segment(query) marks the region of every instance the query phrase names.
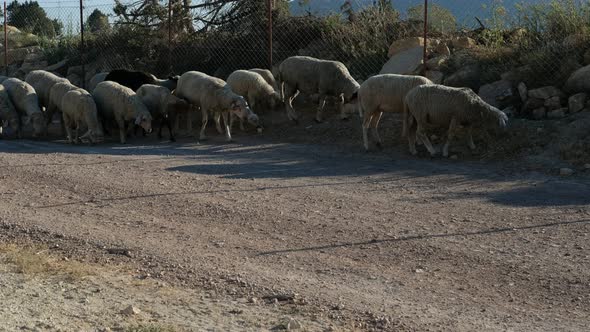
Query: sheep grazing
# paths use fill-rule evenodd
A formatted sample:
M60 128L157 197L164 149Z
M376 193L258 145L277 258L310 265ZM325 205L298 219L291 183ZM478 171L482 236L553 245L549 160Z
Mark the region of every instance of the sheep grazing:
M33 129L33 137L45 136L47 127L39 102L38 97L33 87L29 84L16 78L10 78L1 83L4 86L9 97L16 109L20 117L27 116L27 123L32 123Z
M140 125L147 133L151 132L151 124L152 118L150 112L133 90L114 82L106 81L98 84L92 93L100 116L101 116L104 124L107 121L115 121L119 129L120 137L120 143L126 144L126 135L125 124L132 121L136 125ZM106 129L105 125L102 127Z
M230 126L228 121L229 113L233 113L241 119L246 119L251 124L257 127L258 131L261 132L262 128L259 123L258 116L251 111L245 99L241 96L232 91L225 81L210 76L200 72L190 71L182 75L179 80L177 88L174 93L177 96L186 100L192 105L196 107L200 107L202 116L202 126L199 138L202 140L206 139L205 131L208 120L209 112L215 113L215 117L219 132L221 128L218 118L222 116L226 127L225 133L227 141L232 141Z
M443 157L449 157L449 145L455 134L456 127L460 125L466 127L468 131L468 145L471 150L476 149L472 136L473 128L478 126L504 128L507 124L508 118L506 114L482 100L478 95L468 88L455 88L439 85L422 85L409 92L405 98L404 121L406 128L410 151L413 155L417 154L415 144L417 138L421 140L432 156L436 155L436 151L425 133L425 129L432 126L448 128L447 140L443 148Z
M77 144L79 140L78 135L80 128L85 127L88 129L87 131L80 139L88 138L92 144L100 141L102 137L102 132L99 125L97 113L97 108L94 100L91 94L82 89L75 89L69 91L63 96L61 105L63 120L67 133L69 142ZM72 127L74 128L74 136L71 131Z
M280 90L274 77L271 71L266 69L255 68L248 70L250 71L258 74L262 76L265 81L270 85L272 86L275 91L280 92Z
M382 147L382 142L378 132L378 124L384 112L395 112L402 113L404 110L404 99L407 93L417 86L428 84L433 84L429 79L419 76L412 76L389 74L385 74L372 77L363 82L358 93L358 106L357 106L362 123L363 135L363 141L365 149L369 151L369 137L368 133L371 128L378 148Z
M47 108L49 104L50 95L50 91L53 86L54 85L61 82L67 82L69 81L65 78L60 77L50 72L42 70L34 70L27 74L24 81L31 85L35 90L38 96L40 106ZM48 118L48 122L50 122L52 118Z
M136 94L140 97L142 102L146 105L154 120L160 120L160 124L158 134L158 138L162 139L162 128L165 124L169 130L170 140L174 142L175 140L174 134L172 128L171 123L176 121L177 112L188 112L190 107L188 102L171 94L170 90L164 87L156 85L151 85L147 84L142 86L137 90Z
M0 84L0 129L3 125L5 121L10 129L10 132L3 130L2 132L2 136L9 135L12 131L16 137L20 137L20 130L19 117L17 112L4 86Z
M49 101L46 110L46 118L51 119L56 112L61 114L62 110L61 108L63 96L68 92L72 90L78 89L78 87L72 84L68 81L64 82L61 82L53 85L50 90L49 97ZM62 129L66 129L63 127L62 125ZM61 131L64 133L64 130Z
M262 108L273 110L281 103L281 99L279 95L275 90L272 85L268 84L266 80L259 74L253 71L241 70L237 70L228 77L227 82L232 91L246 98L252 110L259 114ZM241 119L240 124L241 129L244 130L243 126L243 122ZM230 127L232 127L234 115L230 121Z
M350 74L347 68L341 62L333 61L321 60L305 56L293 56L283 61L279 66L278 83L285 101L287 114L290 120L297 122L298 118L292 104L293 101L299 93L310 95L316 94L320 94L319 106L315 119L318 123L322 121L322 113L328 96L339 97L341 100L341 104L351 102L356 98L359 85ZM341 113L342 119L346 119L346 115Z
M166 87L171 90L175 89L179 77L177 76L168 78L164 80L156 78L154 75L147 73L139 71L133 71L122 69L118 69L110 72L104 79L104 81L111 81L116 82L131 89L135 91L145 84L151 84L158 85Z
M95 87L101 82L105 81L105 79L109 73L110 72L102 72L94 75L89 82L88 86L88 90L91 94L92 93Z

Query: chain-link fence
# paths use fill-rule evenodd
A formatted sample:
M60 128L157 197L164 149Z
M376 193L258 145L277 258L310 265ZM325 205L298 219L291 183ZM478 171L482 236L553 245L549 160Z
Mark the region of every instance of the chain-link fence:
M586 54L590 30L589 4L575 0L498 1L428 0L427 25L423 24L425 0L388 1L360 0L321 1L252 0L248 1L212 0L139 0L135 2L96 0L72 0L54 1L6 3L6 38L1 61L8 75L22 77L32 69L49 69L68 77L77 84L86 84L95 73L120 68L144 70L161 77L196 69L225 79L235 69L260 67L268 68L293 55L305 55L342 61L356 79L363 79L383 71L388 62L400 61L389 68L406 73L426 73L442 81L467 68L478 68L472 71L478 85L498 80L503 75L512 75L532 86L563 83L572 70L590 62L590 54ZM439 57L448 45L452 54L442 61L429 61L427 66L416 65L417 52L392 60L391 44L395 41L424 36L428 38L426 60Z

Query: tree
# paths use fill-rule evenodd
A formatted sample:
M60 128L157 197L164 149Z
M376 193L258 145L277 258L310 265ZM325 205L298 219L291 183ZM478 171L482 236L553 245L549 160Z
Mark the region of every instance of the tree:
M428 24L431 29L444 33L454 32L457 28L457 22L455 16L448 9L443 7L436 4L429 4L428 9ZM420 21L424 21L424 5L418 5L408 9L408 18L414 20Z
M32 33L41 36L50 37L54 37L62 33L63 24L56 19L51 20L47 15L43 8L40 7L37 1L26 1L21 4L16 0L9 4L7 8L8 24L16 27L24 31Z
M107 16L98 9L95 9L90 15L87 20L86 24L89 31L93 33L108 31L110 27Z

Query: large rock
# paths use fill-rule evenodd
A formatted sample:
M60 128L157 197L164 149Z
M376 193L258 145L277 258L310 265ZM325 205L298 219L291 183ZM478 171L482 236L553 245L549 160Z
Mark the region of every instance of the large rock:
M449 60L449 56L440 56L427 60L426 65L427 69L430 70L436 71L440 71L442 66Z
M389 59L389 61L385 64L379 74L413 74L418 68L422 64L423 54L423 47L415 47L399 53L398 53Z
M79 87L82 87L82 81L79 75L78 75L74 73L72 74L70 74L66 77L70 82L72 84Z
M434 52L440 56L445 56L449 57L451 54L450 50L447 44L443 42L441 42L434 50Z
M562 108L561 107L561 99L559 96L555 96L545 100L544 105L547 111L551 111Z
M425 76L426 78L430 79L433 83L437 84L441 84L443 81L444 75L442 72L438 71L434 71L428 70L430 71L426 71Z
M544 107L545 100L541 99L533 98L528 98L526 102L524 104L522 108L522 113L526 114L533 111L534 110L539 108Z
M567 108L559 108L561 109L557 109L547 112L547 117L551 119L559 119L565 117L567 110Z
M390 45L388 53L388 57L392 57L395 55L406 51L412 49L419 47L423 49L424 45L424 39L421 37L412 37L395 41Z
M557 88L553 86L547 86L536 89L530 90L528 92L528 96L532 98L543 99L545 100L556 96L563 97L565 97L564 93L560 90Z
M579 93L574 95L569 98L568 103L569 112L571 113L575 113L580 111L584 109L588 98L588 95L585 93Z
M512 86L511 82L502 80L481 86L478 95L485 101L489 104L495 107L499 108L503 108L506 106L502 102L513 95Z
M67 59L65 59L61 61L51 65L50 65L44 69L47 71L48 71L60 74L62 76L66 75L67 73L67 69L66 67L69 60Z
M589 49L584 53L583 60L584 58L583 63L586 67L586 65L590 65L590 49Z
M463 49L471 48L475 46L476 46L476 41L468 37L462 36L464 37L457 37L452 40L452 45L456 50Z
M581 68L572 73L566 82L565 87L568 92L573 93L586 92L590 92L590 65Z
M479 66L475 65L469 65L464 67L455 73L451 75L444 80L444 84L448 86L455 87L468 87L475 91L478 91L481 85L481 79L480 81L481 72Z
M39 38L35 35L30 33L24 32L13 26L8 25L7 28L8 50L28 47L35 46L39 45Z
M545 108L543 107L536 109L532 111L533 118L539 120L545 118L546 114L547 113Z
M8 65L12 64L19 63L23 62L30 54L36 54L41 52L41 49L37 46L28 47L13 49L8 49ZM0 54L0 66L5 66L4 59L4 54Z

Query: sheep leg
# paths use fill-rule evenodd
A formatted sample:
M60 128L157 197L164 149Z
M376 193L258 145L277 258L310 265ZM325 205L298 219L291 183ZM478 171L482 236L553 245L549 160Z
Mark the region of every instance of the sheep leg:
M298 119L292 104L293 100L297 97L298 93L297 89L289 84L288 83L284 83L284 94L286 102L286 112L289 119L297 123Z
M322 114L325 107L327 97L325 95L321 95L319 102L319 106L317 111L315 120L317 123L321 123L322 121Z
M347 114L345 111L345 106L344 108L345 102L344 97L342 94L339 99L339 103L340 115L341 120L345 121L349 119L350 114Z
M476 149L476 146L473 140L473 129L470 125L468 128L467 138L468 140L468 145L470 149L472 151Z
M216 128L219 134L223 134L224 132L221 126L221 114L218 112L217 111L214 115L214 119L216 126Z
M374 115L372 112L365 112L364 115L362 126L363 134L363 138L364 146L366 151L369 151L369 138L368 133L371 122Z
M222 114L224 123L225 125L226 133L225 131L226 141L228 142L232 142L231 130L229 122L229 112L223 112Z
M164 123L167 127L169 131L169 135L171 143L176 141L174 135L172 128L172 127L171 123L170 118L166 118L162 121L164 121ZM160 130L161 131L162 129L162 125L161 123Z
M383 112L379 112L374 116L373 117L370 123L370 128L372 129L373 137L374 138L376 142L376 146L380 149L382 148L382 142L378 132L378 125L381 118L383 114Z
M76 121L75 124L76 126L74 130L74 144L78 144L79 142L79 137L80 121Z
M449 154L449 149L451 140L453 139L456 127L456 119L452 117L447 134L447 140L443 148L443 156L448 158Z
M202 116L202 126L200 132L199 140L206 140L207 138L205 133L207 124L208 122L208 110L203 108L201 108Z
M416 134L417 138L421 140L431 155L431 156L435 156L436 155L436 151L433 147L428 137L427 136L424 132L422 127L418 123Z
M70 121L69 117L64 113L63 112L62 118L63 116L63 120L65 127L67 135L67 138L69 143L73 143L71 128Z
M125 121L122 119L117 119L116 121L119 129L120 139L121 144L126 144L126 138Z

